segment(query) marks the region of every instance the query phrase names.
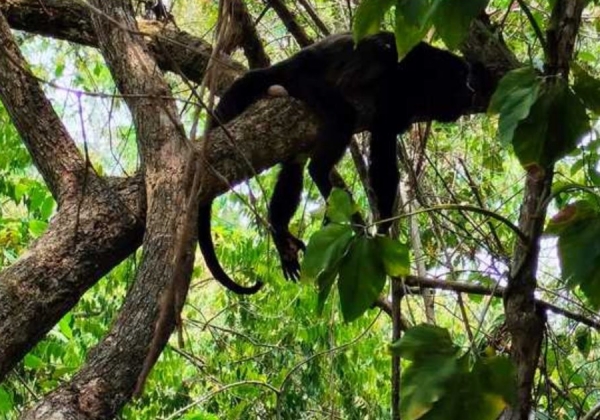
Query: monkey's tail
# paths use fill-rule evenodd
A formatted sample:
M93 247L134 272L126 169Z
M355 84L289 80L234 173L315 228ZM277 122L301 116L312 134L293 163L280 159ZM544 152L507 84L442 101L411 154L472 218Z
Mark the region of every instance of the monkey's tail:
M253 103L267 93L268 88L272 85L280 83L277 76L279 68L275 66L270 68L264 69L251 70L243 76L235 81L229 89L223 95L213 113L217 121L211 118L209 124L209 128L213 128L218 125L227 123L237 117Z
M215 279L225 287L235 293L243 295L249 295L257 293L262 287L263 283L258 281L252 286L244 286L240 285L230 278L220 264L216 255L211 232L211 212L212 202L205 205L200 206L198 217L198 242L206 264Z

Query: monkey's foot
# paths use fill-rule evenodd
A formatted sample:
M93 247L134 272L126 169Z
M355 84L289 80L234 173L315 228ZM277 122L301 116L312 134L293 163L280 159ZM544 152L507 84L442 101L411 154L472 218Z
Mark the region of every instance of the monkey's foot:
M284 276L286 280L297 281L300 277L300 267L298 255L299 251L305 251L306 248L303 242L288 232L273 232L274 242L278 251Z

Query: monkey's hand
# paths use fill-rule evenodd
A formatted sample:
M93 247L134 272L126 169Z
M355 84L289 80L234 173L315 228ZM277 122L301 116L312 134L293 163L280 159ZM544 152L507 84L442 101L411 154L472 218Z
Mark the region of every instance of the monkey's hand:
M300 277L300 266L298 256L299 251L305 251L306 248L303 242L294 236L289 232L273 232L273 239L279 254L283 273L286 280L297 281Z

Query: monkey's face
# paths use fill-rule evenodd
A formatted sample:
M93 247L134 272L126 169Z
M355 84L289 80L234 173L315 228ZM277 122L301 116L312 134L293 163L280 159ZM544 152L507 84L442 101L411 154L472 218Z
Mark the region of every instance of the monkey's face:
M472 107L478 82L476 75L471 67L464 59L449 52L422 43L412 50L399 65L402 70L402 86L399 94L405 93L409 102L408 106L413 107L417 119L430 119L442 122L451 122L457 120L464 112Z

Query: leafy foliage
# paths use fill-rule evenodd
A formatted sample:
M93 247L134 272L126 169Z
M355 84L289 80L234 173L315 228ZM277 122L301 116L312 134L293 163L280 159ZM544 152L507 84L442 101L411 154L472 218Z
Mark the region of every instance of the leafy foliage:
M579 99L562 80L540 79L532 68L523 68L508 73L501 81L490 104L490 111L500 113L499 136L503 143L512 143L515 153L524 167L535 164L546 167L567 155L590 129L585 107Z
M582 67L578 65L574 65L572 69L575 77L575 82L573 86L574 91L583 103L585 104L586 108L598 115L600 114L600 81L594 78Z
M407 0L363 0L357 10L354 28L354 36L358 40L367 35L375 33L380 28L386 13L393 7L395 11L394 27L399 55L403 56L422 39L425 34L433 27L448 47L452 49L457 48L464 39L467 33L472 20L487 6L489 0L456 1L452 0L423 0L419 1Z
M404 371L402 378L403 383L401 409L403 417L409 420L418 419L452 419L495 420L508 404L514 403L516 392L516 374L510 361L503 357L479 358L471 365L468 355L459 356L459 349L453 343L447 330L429 325L422 325L409 329L400 340L390 346L391 351L412 362Z
M415 233L402 218L399 228L401 240L366 235L366 228L353 226L352 214L369 206L353 165L346 159L338 168L352 190L356 203L340 190L333 193L327 211L328 225L320 226L324 211L314 186L303 190L304 211L291 224L300 237L311 237L303 263L303 285L283 282L267 234L256 234L258 222L245 203L233 194L217 200L221 209L213 224L221 260L236 277L262 277L268 283L261 294L248 298L233 297L209 280L200 260L184 315L185 347L168 346L152 373L143 399L126 406L120 417L126 419L184 418L191 419L287 418L292 419L341 418L390 418L390 356L382 343L390 337L391 321L367 310L385 289L385 276L406 276L412 272L492 288L505 279L515 233L484 216L460 211L414 215ZM503 78L490 109L499 115L498 136L505 145L512 144L521 165L557 163L555 192L565 185L578 185L553 197L561 210L546 231L556 236L562 277L558 277L555 257L540 258L538 297L577 312L590 302L598 304L597 206L594 187L600 185L598 170L600 141L589 130L586 111L597 115L600 106L597 57L600 52L593 37L580 38L577 58L588 65L572 66L574 85L543 78L532 66L514 71ZM455 292L435 291L436 323L447 328L424 326L409 329L391 351L404 357L403 418L437 419L492 418L513 399L513 368L505 358L493 354L509 352L501 301L478 295L464 296L459 306ZM419 127L403 142L407 158L401 170L421 207L443 203L468 204L491 209L516 222L522 197L523 170L512 154L492 139L496 120L469 116L454 124ZM28 355L0 387L0 417L12 419L37 399L65 382L81 367L90 349L105 336L137 271L137 257L131 256L93 288ZM541 56L522 12L510 1L364 0L356 11L354 29L357 40L388 23L393 24L401 56L432 30L452 49L460 45L471 19L485 6L504 21L498 27L522 61L537 64ZM580 418L599 401L598 332L563 317L550 316L535 398L537 418ZM55 206L5 112L0 109L0 266L11 264L46 227ZM137 167L134 132L122 102L82 96L92 162L102 172L109 174L132 173ZM94 50L23 38L23 49L30 54L32 66L40 77L89 92L110 92L114 87L105 64ZM259 2L248 1L247 6L268 30L261 34L275 61L295 52L288 33L274 13ZM187 2L185 6L175 3L175 12L190 18L177 20L182 28L202 35L213 27L218 13L212 2ZM315 0L316 9L335 33L347 29L345 4ZM79 138L80 116L74 111L71 97L46 86L68 128ZM407 288L401 307L408 324L418 324L425 318L420 291ZM259 213L265 212L265 197L254 181L239 189L242 194L250 187ZM543 28L552 2L539 3L532 12ZM172 76L169 81L186 105L189 86ZM267 192L273 188L274 177L269 172L260 179ZM187 128L195 116L182 104L181 111ZM466 347L487 354L485 358L459 352ZM554 248L553 239L546 239L541 248ZM589 18L585 31L598 32ZM584 142L574 149L583 134Z
M350 224L355 207L348 194L339 189L333 191L328 202L327 216L331 223L312 236L308 245L302 268L302 279L307 280L316 280L319 290L319 311L320 313L337 277L341 308L344 319L348 322L355 320L371 307L380 295L385 285L386 275L400 275L409 273L408 247L389 238L368 237L363 232L355 233Z
M600 308L600 274L598 270L600 263L600 243L598 239L600 232L600 213L589 201L579 201L564 208L553 218L546 231L551 234L556 234L558 238L558 254L563 278L570 288L579 287L595 308Z
M530 67L524 67L510 72L505 75L500 82L491 100L489 107L490 112L499 114L498 134L501 142L506 145L511 144L516 129L519 123L529 115L532 106L538 98L541 82L536 71Z
M2 205L0 209L0 267L4 266L15 261L19 253L23 251L30 240L38 237L45 231L49 218L54 213L55 203L42 181L36 176L29 173L31 161L4 109L0 107L0 159L0 201Z

